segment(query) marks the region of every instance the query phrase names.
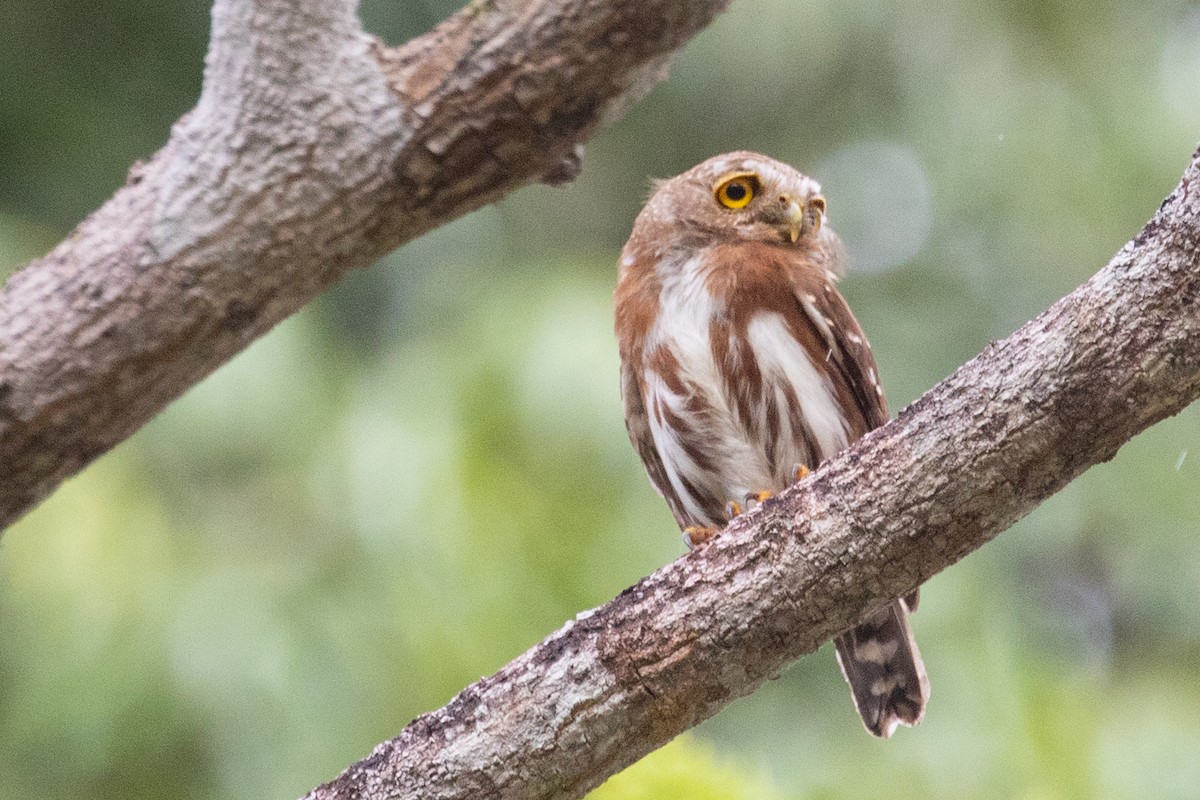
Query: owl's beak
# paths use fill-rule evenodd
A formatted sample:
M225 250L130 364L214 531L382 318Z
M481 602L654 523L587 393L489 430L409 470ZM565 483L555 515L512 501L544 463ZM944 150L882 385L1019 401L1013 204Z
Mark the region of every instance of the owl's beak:
M820 195L815 195L811 197L807 205L791 198L788 194L779 198L783 206L782 219L783 227L790 241L794 243L805 233L816 235L819 231L823 223L826 205L824 197Z
M805 210L803 204L793 199L789 199L787 204L784 216L786 223L789 236L791 242L795 243L803 231L805 216Z
M826 205L822 195L815 195L810 198L807 204L795 199L788 193L778 196L778 204L772 207L769 218L793 244L804 234L816 235L822 224Z

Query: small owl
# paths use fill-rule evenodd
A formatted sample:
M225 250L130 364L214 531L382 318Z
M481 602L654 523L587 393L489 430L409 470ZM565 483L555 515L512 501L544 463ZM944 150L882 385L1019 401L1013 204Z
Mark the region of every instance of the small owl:
M628 433L656 489L667 501L691 548L706 542L746 507L779 491L889 418L869 344L836 285L846 260L841 242L826 223L826 202L816 181L771 158L751 152L735 152L711 158L679 176L657 183L623 250L616 293L616 328L622 364L621 383ZM899 724L918 724L929 694L927 676L907 618L917 603L917 591L884 607L836 640L837 657L867 730L888 738Z

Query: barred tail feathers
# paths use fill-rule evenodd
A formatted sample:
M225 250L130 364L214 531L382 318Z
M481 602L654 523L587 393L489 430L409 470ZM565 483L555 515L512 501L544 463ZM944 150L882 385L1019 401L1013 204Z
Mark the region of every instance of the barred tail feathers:
M852 692L853 700L867 730L877 736L888 739L899 725L913 726L921 721L929 695L929 685L923 662L908 621L909 606L904 600L898 599L876 613L865 622L836 638L836 651L839 664Z

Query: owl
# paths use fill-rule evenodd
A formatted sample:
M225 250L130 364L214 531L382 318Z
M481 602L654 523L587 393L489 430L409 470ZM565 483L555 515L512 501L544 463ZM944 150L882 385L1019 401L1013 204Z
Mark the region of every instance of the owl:
M622 252L615 295L616 329L621 359L621 386L628 434L654 485L669 505L689 547L700 547L745 509L779 491L889 418L869 343L836 286L846 262L841 242L826 223L827 204L817 181L776 160L752 152L734 152L709 159L677 177L656 184ZM899 724L916 725L921 719L929 693L927 676L907 618L917 603L917 591L882 608L836 640L837 657L867 731L887 739Z

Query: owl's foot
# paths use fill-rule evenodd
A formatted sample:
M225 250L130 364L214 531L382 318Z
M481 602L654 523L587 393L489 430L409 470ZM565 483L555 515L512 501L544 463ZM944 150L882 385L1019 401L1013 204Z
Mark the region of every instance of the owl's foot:
M811 470L805 465L801 464L797 464L793 467L792 478L793 483L798 482L802 480L811 474Z
M752 509L761 503L773 496L773 492L767 491L761 491L757 492L750 492L746 494L744 498L747 510Z
M684 529L682 537L689 550L693 550L708 543L720 532L721 528L716 527L694 526L689 526Z
M723 528L715 526L689 526L683 530L683 540L690 550L710 542ZM730 521L743 513L743 506L736 501L731 500L725 505L726 520Z

